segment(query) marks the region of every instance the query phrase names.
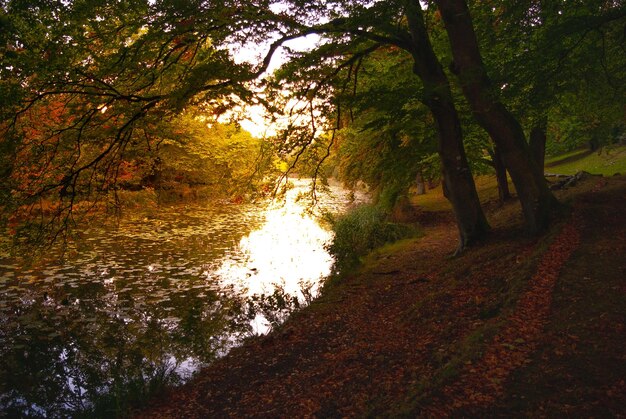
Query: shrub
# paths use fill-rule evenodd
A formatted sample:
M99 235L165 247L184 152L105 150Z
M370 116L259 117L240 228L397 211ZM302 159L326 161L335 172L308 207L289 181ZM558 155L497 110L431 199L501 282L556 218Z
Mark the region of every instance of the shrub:
M328 246L328 250L335 257L334 274L339 274L358 265L362 257L372 250L385 244L415 235L415 228L406 225L388 222L388 213L375 205L368 204L357 207L351 211L331 221L335 235L333 242Z

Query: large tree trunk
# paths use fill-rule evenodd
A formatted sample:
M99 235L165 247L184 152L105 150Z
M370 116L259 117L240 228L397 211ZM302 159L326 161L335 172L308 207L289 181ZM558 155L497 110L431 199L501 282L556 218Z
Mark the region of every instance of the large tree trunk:
M442 165L444 188L447 192L446 196L451 203L454 211L460 235L459 252L481 237L490 229L483 212L465 153L462 141L462 133L457 113L451 101L432 101L431 110L437 125L439 133L439 146L438 150Z
M436 123L439 137L439 146L438 151L442 163L443 185L446 196L452 204L460 235L459 251L481 237L489 230L489 226L483 213L464 149L461 127L457 112L453 102L448 79L434 53L427 34L420 5L417 0L408 0L407 5L407 17L412 37L411 50L414 60L414 72L422 81L424 86L423 103L429 107Z
M516 119L500 101L498 90L492 86L485 69L479 49L468 8L464 0L436 0L449 37L454 59L453 70L459 77L463 91L470 105L477 122L486 130L494 142L498 146L516 189L522 207L527 229L532 234L537 234L549 225L552 211L557 207L558 203L549 189L543 176L543 172L533 158L527 143L521 126Z

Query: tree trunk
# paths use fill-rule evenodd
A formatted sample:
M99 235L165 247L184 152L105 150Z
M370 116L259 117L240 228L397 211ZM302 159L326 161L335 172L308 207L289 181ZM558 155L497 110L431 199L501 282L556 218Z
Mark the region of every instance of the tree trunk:
M486 72L479 49L468 8L464 0L436 0L450 40L454 61L452 68L459 78L463 92L469 103L476 120L488 133L500 150L506 167L510 174L520 200L528 232L534 235L544 230L549 224L553 210L558 207L558 203L548 187L542 172L532 156L520 124L516 119L500 101L497 88L493 88Z
M493 151L489 153L491 155L495 171L497 182L500 202L503 203L511 198L508 182L507 174L503 159L501 154L497 146L494 146Z
M421 170L417 172L416 179L416 191L417 195L424 195L426 192L426 187L424 179Z
M452 99L452 95L447 77L434 53L427 34L420 5L417 0L408 0L406 16L408 20L411 33L411 53L414 59L413 71L422 81L424 88L422 100L425 105L429 107L436 123L439 137L439 143L438 152L442 163L443 187L447 197L452 205L460 235L460 241L457 253L481 237L489 230L489 226L483 213L464 149L462 131L458 115Z
M532 129L530 135L529 142L529 146L534 159L537 164L543 176L544 171L545 157L545 150L547 138L546 132L547 128L547 120L543 117Z

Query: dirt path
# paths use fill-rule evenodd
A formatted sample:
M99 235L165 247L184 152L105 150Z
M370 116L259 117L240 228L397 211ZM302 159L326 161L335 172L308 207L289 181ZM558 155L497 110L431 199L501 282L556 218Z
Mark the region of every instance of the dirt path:
M553 288L560 290L559 274L568 268L586 236L591 222L620 223L622 246L614 246L617 252L623 251L624 223L626 183L616 179L608 190L604 207L619 207L603 212L590 209L584 202L595 203L592 190L584 194L569 221L538 241L522 239L506 230L496 230L492 238L458 258L448 259L456 244L456 229L449 218L427 227L425 237L369 262L363 271L328 289L322 298L292 317L283 327L266 337L249 342L201 373L194 381L153 403L150 410L139 413L138 417L287 417L438 416L495 413L506 416L512 413L511 406L516 406L517 412L528 411L530 404L519 406L519 392L528 392L525 386L517 388L515 382L531 366L541 368L542 360L533 358L548 345L544 331L552 326L555 314L552 310ZM622 330L618 327L607 331L612 347L623 358L617 335ZM605 385L618 399L621 383L612 377ZM592 253L598 249L594 241L585 251ZM619 282L621 270L613 273L613 282ZM536 400L536 413L542 404Z

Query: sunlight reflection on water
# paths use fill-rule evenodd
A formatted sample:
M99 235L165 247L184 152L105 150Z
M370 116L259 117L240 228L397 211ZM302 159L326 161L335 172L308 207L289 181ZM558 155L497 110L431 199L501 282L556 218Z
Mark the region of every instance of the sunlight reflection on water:
M292 190L288 194L285 204L273 204L265 211L265 222L260 229L254 231L241 239L237 250L242 256L238 259L225 259L215 273L224 284L231 284L248 295L273 293L278 285L286 293L302 297L302 285L313 285L317 291L321 279L329 275L333 260L324 247L332 240L332 233L323 227L309 214L303 211L302 205L295 202L296 191Z
M321 281L330 274L333 260L326 248L334 236L328 229L323 228L313 216L305 210L305 203L297 200L302 190L302 185L288 191L283 201L274 203L267 208L264 215L265 222L260 228L243 237L237 247L238 258L225 259L217 270L208 274L217 276L222 286L232 285L235 291L246 296L261 295L269 295L279 290L288 295L294 296L303 304L307 298L315 298L319 293ZM256 333L267 333L270 323L261 315L257 315L252 322L252 326Z

